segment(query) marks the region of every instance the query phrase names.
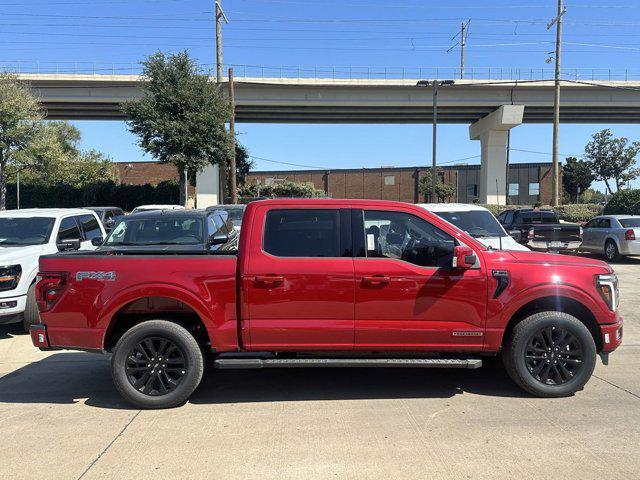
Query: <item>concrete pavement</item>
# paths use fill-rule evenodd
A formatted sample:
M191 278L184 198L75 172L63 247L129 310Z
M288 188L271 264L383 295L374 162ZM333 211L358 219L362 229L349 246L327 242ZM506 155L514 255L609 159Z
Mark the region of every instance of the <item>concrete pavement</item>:
M547 400L530 397L514 387L497 362L488 362L478 371L451 371L343 369L209 371L188 405L165 411L138 411L123 402L112 385L107 358L78 352L42 353L31 347L30 340L15 327L0 326L0 477L18 479L41 478L84 479L113 478L336 479L423 478L561 478L566 479L638 478L640 466L640 313L640 259L614 265L621 279L621 312L626 320L624 345L612 356L608 368L599 363L594 376L583 391L571 398Z

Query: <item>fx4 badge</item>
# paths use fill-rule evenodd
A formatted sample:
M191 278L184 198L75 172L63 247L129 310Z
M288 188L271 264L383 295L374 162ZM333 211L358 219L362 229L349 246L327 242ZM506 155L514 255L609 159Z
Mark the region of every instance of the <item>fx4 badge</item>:
M87 280L110 281L115 281L116 277L116 273L113 271L108 272L100 271L80 271L76 273L76 280L79 281Z

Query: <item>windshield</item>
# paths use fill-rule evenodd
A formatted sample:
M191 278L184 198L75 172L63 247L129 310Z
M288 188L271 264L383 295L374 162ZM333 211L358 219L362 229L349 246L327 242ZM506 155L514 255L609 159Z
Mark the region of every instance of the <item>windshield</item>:
M121 221L107 238L103 245L110 246L130 245L134 246L157 245L192 245L204 243L203 226L202 218L196 217L182 217L178 218L162 217L155 218L127 219Z
M223 210L227 212L232 221L233 221L234 225L238 226L241 224L245 209L243 208L225 208L221 210Z
M631 228L640 227L640 218L627 218L625 219L619 219L620 224L625 228Z
M503 237L507 236L495 217L488 211L479 211L441 212L434 212L443 219L451 223L471 236L476 238L489 237Z
M5 217L0 219L0 246L19 245L36 245L45 244L48 240L52 230L54 222L54 218L41 217L23 218L9 218Z

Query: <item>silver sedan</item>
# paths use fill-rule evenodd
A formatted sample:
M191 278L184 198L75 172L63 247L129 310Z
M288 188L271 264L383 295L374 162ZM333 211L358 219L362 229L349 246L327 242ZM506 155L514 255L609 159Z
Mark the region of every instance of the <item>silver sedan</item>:
M619 260L621 256L634 255L640 255L640 216L618 215L609 215L596 217L588 222L584 227L583 240L580 250L588 252L604 254L607 260L613 262Z

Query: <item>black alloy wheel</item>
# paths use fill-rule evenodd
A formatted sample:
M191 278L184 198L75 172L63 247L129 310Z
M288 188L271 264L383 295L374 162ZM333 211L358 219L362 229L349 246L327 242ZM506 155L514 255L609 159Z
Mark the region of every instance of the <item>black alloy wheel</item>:
M164 395L175 389L187 373L189 367L183 353L178 346L166 338L156 337L147 337L138 343L129 353L126 363L126 370L127 378L134 388L145 395L156 396Z
M526 391L536 396L548 398L569 396L584 388L595 368L597 349L594 337L584 322L566 312L554 311L543 311L532 315L518 322L505 337L502 358L507 372L517 385Z
M569 381L576 376L584 362L583 357L583 349L579 339L569 331L563 328L555 326L547 326L533 334L530 338L525 349L525 363L529 372L537 381L547 385L562 385Z
M117 342L114 348L111 363L111 371L115 386L121 395L132 404L138 407L151 409L175 407L184 403L196 389L202 378L204 370L204 350L191 333L181 325L165 320L145 320L127 330Z

